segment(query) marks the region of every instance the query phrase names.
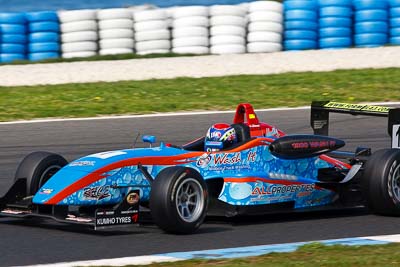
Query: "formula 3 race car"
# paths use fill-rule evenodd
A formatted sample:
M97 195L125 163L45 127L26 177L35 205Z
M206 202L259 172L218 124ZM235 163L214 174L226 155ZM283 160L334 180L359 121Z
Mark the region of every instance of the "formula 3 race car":
M212 215L232 216L246 214L257 214L366 206L373 212L382 215L400 215L400 138L400 109L377 106L339 103L335 102L313 102L311 109L311 125L314 130L314 135L288 135L273 126L259 121L251 105L246 103L238 105L232 126L237 133L238 143L226 150L211 152L204 152L204 138L200 138L180 147L161 142L158 147L150 146L156 141L154 136L144 136L143 141L151 143L149 148L140 148L103 152L86 156L68 163L62 156L47 152L34 152L25 157L17 169L14 184L0 200L0 216L27 218L37 217L50 218L60 222L88 225L98 229L112 226L138 223L143 207L147 207L155 224L167 232L182 234L192 233L199 228L207 214ZM354 152L337 151L346 142L328 136L329 116L331 112L388 117L388 133L392 138L392 148L380 150L374 153L368 148L359 148Z

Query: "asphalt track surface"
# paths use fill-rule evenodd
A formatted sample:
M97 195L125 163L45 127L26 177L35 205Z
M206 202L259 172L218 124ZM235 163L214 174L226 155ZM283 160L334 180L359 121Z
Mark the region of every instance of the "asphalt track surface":
M399 233L400 218L382 217L369 214L364 210L336 211L254 217L246 217L233 220L210 218L195 235L181 236L165 234L152 224L121 228L117 230L97 232L84 228L60 224L49 221L27 221L0 217L0 266L22 265L145 255L160 253L270 244L338 238ZM142 118L84 121L55 122L7 125L0 125L0 194L4 193L11 184L16 167L26 154L33 151L42 150L60 153L70 160L90 153L131 147L138 133L156 135L158 139L179 145L205 134L208 127L215 122L231 122L233 114L208 115ZM369 146L375 149L390 147L390 141L386 133L387 123L384 118L355 117L348 115L333 115L332 120L331 135L345 139L348 144L347 149L351 150L358 146ZM309 124L309 110L296 110L294 111L271 111L258 113L259 119L272 124L289 133L312 133ZM139 141L136 146L141 147L146 145Z

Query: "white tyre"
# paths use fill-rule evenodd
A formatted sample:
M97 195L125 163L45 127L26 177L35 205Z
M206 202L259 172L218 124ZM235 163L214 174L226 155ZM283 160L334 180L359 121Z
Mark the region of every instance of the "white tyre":
M256 11L258 12L249 13L248 17L250 22L268 21L271 22L282 23L283 21L283 16L281 13L266 11Z
M277 52L282 51L282 45L278 43L260 42L254 42L252 43L248 43L247 46L247 51L250 53L262 53Z
M118 39L104 39L100 40L99 44L101 49L124 48L133 49L134 47L134 41L133 39L125 38L120 38Z
M168 18L166 11L162 9L157 9L153 10L148 10L138 11L134 13L133 18L134 16L134 21L139 22L143 21L156 20L164 20Z
M96 41L98 40L98 36L97 31L84 31L80 32L75 32L65 33L61 35L61 42L64 43L76 42L89 41Z
M180 54L207 54L209 53L209 49L208 47L200 46L193 46L191 47L181 47L173 48L172 51L173 53Z
M100 55L110 55L125 54L129 54L133 53L133 49L125 48L114 48L110 49L101 49L99 52Z
M277 33L271 32L252 32L248 34L247 38L248 42L262 42L281 43L282 41L282 35Z
M156 40L152 41L148 41L138 42L136 44L136 50L139 52L151 50L168 49L172 48L171 47L171 42L168 40Z
M76 52L62 53L62 58L82 58L96 56L97 54L97 52L93 51L83 51L81 52Z
M208 27L209 25L209 21L208 17L202 16L192 16L190 17L185 17L177 19L172 21L172 27L175 28L191 27L193 26Z
M246 47L243 45L232 44L230 45L220 45L212 46L210 49L211 54L241 54L246 52Z
M210 18L210 25L213 26L219 26L226 25L242 27L246 27L246 20L244 17L236 16L214 16Z
M61 11L58 12L58 16L61 23L65 23L77 21L91 20L95 20L97 19L96 10L92 10L85 9L81 10Z
M283 4L275 1L254 1L256 2L251 2L248 7L250 14L251 12L264 11L270 11L279 13L283 13Z
M283 33L283 26L281 23L271 22L265 21L267 22L253 22L248 25L248 31L250 32L254 32L263 31L270 32Z
M209 12L211 17L212 16L226 16L224 15L233 16L245 16L247 12L245 8L241 6L227 5L213 5L215 6L211 6Z
M220 35L216 36L212 36L210 39L210 45L213 46L217 45L234 44L245 45L246 43L246 42L245 38L237 35Z
M86 20L84 21L80 21L64 23L60 24L60 29L62 33L78 32L85 31L97 31L97 22L94 20Z
M209 45L209 41L208 37L182 37L184 38L180 38L174 39L172 41L172 47L179 47L198 46L207 46Z
M61 45L61 51L64 53L78 52L87 51L97 51L98 48L97 43L98 42L91 42L87 41L89 42L81 42L65 43Z
M124 19L133 19L132 14L132 13L129 9L121 8L113 8L111 9L107 9L99 10L97 13L97 18L100 20L105 20Z
M133 21L130 19L112 19L108 20L103 20L99 21L99 28L100 30L115 29L132 29L133 27Z
M137 52L138 55L142 55L157 54L164 54L172 52L168 49L157 49L155 50L149 50Z
M224 35L236 35L240 36L245 37L246 33L246 29L244 27L232 26L214 26L210 28L210 34L211 36Z
M195 36L200 37L204 36L208 38L209 34L208 28L204 27L186 27L184 28L177 28L172 30L172 34L173 38L178 38Z
M150 31L163 29L167 29L168 27L167 21L165 20L154 20L152 21L146 21L138 22L134 24L134 28L136 32L143 31Z
M180 7L175 9L172 15L172 17L176 19L179 18L191 16L207 16L209 15L209 11L208 7L202 6L187 6L185 7Z
M141 41L160 40L169 40L170 38L170 31L166 29L161 29L163 30L146 31L136 32L135 35L135 40L139 42Z
M107 30L103 30L99 31L99 35L100 39L110 39L125 38L129 38L133 39L134 35L133 29L109 29Z

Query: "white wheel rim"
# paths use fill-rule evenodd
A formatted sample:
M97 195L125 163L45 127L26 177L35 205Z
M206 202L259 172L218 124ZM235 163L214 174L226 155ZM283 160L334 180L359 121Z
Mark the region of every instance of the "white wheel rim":
M182 220L186 222L190 223L194 222L200 218L204 209L204 197L202 187L198 181L193 178L187 178L180 184L176 192L176 207L179 215Z

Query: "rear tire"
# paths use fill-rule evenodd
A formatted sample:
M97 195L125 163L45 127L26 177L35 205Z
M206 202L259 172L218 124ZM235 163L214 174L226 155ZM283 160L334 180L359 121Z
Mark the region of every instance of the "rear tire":
M189 234L195 232L200 226L204 220L207 210L208 199L207 195L207 187L204 180L198 172L192 169L184 167L171 167L163 170L158 174L152 185L150 196L150 208L153 219L158 226L166 232L178 234Z
M15 175L15 180L22 178L26 178L27 185L26 196L34 195L57 171L63 167L68 164L65 158L57 154L52 153L48 152L38 151L40 152L34 152L28 155L23 159L18 168Z
M400 150L396 149L383 149L374 153L366 163L362 180L363 191L365 195L369 209L374 213L382 215L400 216Z

